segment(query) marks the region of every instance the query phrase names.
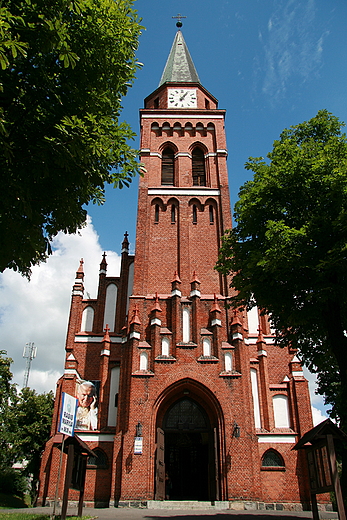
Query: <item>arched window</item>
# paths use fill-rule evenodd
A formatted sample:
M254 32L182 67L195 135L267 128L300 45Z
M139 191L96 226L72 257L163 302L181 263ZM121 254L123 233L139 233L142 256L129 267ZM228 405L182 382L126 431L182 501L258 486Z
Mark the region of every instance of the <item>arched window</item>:
M268 449L264 454L262 458L261 465L263 467L284 467L285 465L282 457L278 452L273 449Z
M212 205L209 205L209 220L210 224L213 224L214 222L214 210Z
M288 400L287 396L279 394L273 397L273 401L274 419L276 428L290 428L289 415L288 404Z
M258 334L259 327L259 323L258 308L254 307L247 312L248 322L248 332L251 334Z
M97 448L93 450L94 454L94 455L89 457L87 463L88 470L89 469L106 469L108 466L108 460L106 455L103 450Z
M169 147L165 147L162 153L162 159L161 182L162 185L174 185L174 153L173 149Z
M161 355L164 356L169 356L169 352L170 344L169 340L167 337L163 337L165 338L162 338L161 347Z
M231 372L232 370L232 357L231 353L225 353L224 360L225 358L225 371L227 372Z
M197 206L195 205L193 205L192 210L192 220L193 224L197 224Z
M130 295L131 295L133 290L134 272L134 262L132 262L129 267L128 281L127 294L127 302L126 313L128 313L129 307L129 301Z
M257 428L261 428L260 404L258 388L258 377L257 370L252 368L251 367L250 373L251 371L251 383L253 402L254 417L255 423L255 427Z
M201 148L195 147L192 153L192 166L193 186L206 186L205 162L204 154Z
M191 430L191 429L204 431L208 430L210 426L208 417L204 409L194 401L188 398L184 398L173 404L173 406L166 412L163 423L165 430Z
M147 371L148 367L148 356L146 352L141 352L140 357L140 370L143 371Z
M119 388L120 366L116 366L111 369L110 374L110 386L108 412L108 426L112 426L115 427L117 423L117 414L118 404Z
M190 342L190 311L189 307L184 306L182 311L183 331L183 342L186 343Z
M211 356L211 340L208 338L203 338L203 356L207 357Z
M154 222L157 223L159 222L159 205L157 204L155 205L154 216Z
M88 306L83 310L82 317L81 331L86 332L90 332L93 330L94 310L91 306Z
M104 314L103 331L106 327L108 324L110 332L114 332L117 297L118 287L114 284L108 284L106 291L106 298Z
M176 221L176 206L177 205L173 204L171 206L171 223L175 223Z

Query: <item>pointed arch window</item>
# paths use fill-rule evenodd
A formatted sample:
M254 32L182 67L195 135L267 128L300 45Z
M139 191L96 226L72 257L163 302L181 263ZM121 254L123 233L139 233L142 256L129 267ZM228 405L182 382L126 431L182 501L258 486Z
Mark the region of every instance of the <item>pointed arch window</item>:
M114 332L115 328L115 323L116 309L118 289L116 284L108 284L106 291L106 297L104 313L103 330L105 329L108 324L110 332Z
M165 147L162 153L162 159L161 182L162 185L174 185L174 150L170 147Z
M108 467L108 460L107 456L104 451L98 448L97 448L93 450L94 455L89 456L87 463L88 470L89 469L107 469Z
M202 150L198 147L195 147L192 153L192 166L193 186L206 186L205 158Z
M268 449L264 454L262 458L261 465L263 467L270 467L274 468L278 467L283 468L285 467L284 461L282 457L277 451L273 449Z

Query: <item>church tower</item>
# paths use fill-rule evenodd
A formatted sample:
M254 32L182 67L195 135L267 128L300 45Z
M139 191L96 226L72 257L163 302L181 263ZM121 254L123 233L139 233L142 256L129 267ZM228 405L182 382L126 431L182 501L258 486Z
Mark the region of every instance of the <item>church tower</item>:
M292 448L299 438L312 427L312 421L308 386L295 350L276 348L267 318L255 308L249 314L228 309L229 280L214 269L223 232L231 226L231 219L224 120L226 110L219 109L217 99L202 86L180 29L176 35L158 88L145 99L144 108L140 110L142 176L139 182L138 209L135 256L129 255L127 234L123 243L120 277L108 278L106 256L101 261L98 295L96 300L83 299L83 263L77 272L73 293L67 339L65 372L58 384L56 410L58 416L62 391L71 393L85 381L92 382L97 399L97 420L81 423L77 436L96 454L88 460L85 502L99 505L126 505L136 501L150 503L154 500L207 501L223 507L283 509L307 507L309 492L304 461ZM48 502L54 495L58 456L55 446L59 444L55 423L44 455L41 474L40 502Z

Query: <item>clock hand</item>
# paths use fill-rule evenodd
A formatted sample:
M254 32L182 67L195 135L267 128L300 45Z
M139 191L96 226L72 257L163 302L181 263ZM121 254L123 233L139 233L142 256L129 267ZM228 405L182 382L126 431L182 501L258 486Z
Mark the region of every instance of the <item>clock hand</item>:
M180 98L180 101L182 101L188 93L189 92L185 92Z

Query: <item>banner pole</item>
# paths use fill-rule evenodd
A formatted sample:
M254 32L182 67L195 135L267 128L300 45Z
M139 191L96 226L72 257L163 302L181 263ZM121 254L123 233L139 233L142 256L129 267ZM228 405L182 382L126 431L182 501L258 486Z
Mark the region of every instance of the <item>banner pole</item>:
M55 520L56 509L58 497L58 493L60 480L62 463L62 459L63 455L65 438L64 434L63 433L63 437L61 449L59 467L58 472L58 476L56 485L55 496L53 507L52 515L51 516L51 520Z

